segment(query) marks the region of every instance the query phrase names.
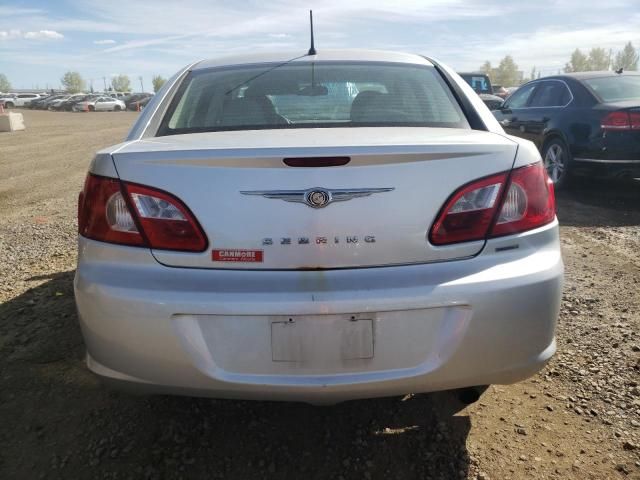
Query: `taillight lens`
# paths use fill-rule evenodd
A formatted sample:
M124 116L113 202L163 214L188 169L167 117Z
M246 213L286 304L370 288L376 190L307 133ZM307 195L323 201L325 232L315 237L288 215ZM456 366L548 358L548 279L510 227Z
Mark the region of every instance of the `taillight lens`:
M171 194L144 186L124 182L124 188L132 200L132 204L141 227L150 244L151 248L158 249L188 251L200 252L206 250L207 244L206 237L195 218L183 203Z
M640 130L640 111L626 110L618 111L611 112L604 116L601 122L601 128L604 130Z
M79 233L85 237L105 242L136 246L144 246L156 249L197 252L204 251L207 246L207 239L194 216L180 200L166 192L144 186L89 174L85 183L85 187L79 198L78 221Z
M510 176L506 172L479 180L466 185L457 191L445 205L431 229L429 239L432 244L441 245L478 240L521 232L542 226L555 220L555 199L553 187L541 162L528 166L515 169Z
M533 229L552 222L555 217L555 196L553 184L549 178L544 166L540 163L514 170L511 175L509 189L502 203L500 213L495 224L491 230L489 236L493 237L517 233Z
M467 185L458 190L444 206L437 220L431 229L430 238L431 243L438 245L467 241L480 240L485 238L493 220L497 204L507 177L506 173L500 174L482 179Z
M79 234L91 239L112 243L136 246L146 246L145 240L136 227L132 215L124 201L119 180L110 178L96 176L89 174L86 179L84 189L80 196L78 219Z

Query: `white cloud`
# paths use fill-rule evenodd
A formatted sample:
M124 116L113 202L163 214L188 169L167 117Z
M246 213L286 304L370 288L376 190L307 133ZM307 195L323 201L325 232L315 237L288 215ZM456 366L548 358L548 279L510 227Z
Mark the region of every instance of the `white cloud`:
M6 31L0 31L0 40L25 39L47 40L52 39L60 39L64 38L64 35L56 31L48 30L31 31L23 32L21 30L14 29Z
M273 33L269 34L269 37L279 39L290 38L291 36L291 35L284 33Z
M64 38L64 35L56 31L50 30L41 30L37 31L33 31L25 32L24 38L29 39L60 39Z
M108 45L115 44L116 42L115 40L111 39L105 39L101 40L95 40L94 39L93 44L100 45Z
M28 15L41 14L45 12L41 9L31 8L24 8L8 6L0 6L0 16L11 16Z

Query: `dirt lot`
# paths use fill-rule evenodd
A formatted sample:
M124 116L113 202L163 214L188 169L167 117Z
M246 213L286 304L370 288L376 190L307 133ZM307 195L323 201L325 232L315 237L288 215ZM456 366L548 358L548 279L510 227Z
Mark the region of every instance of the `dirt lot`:
M522 384L491 387L478 404L465 408L449 393L343 403L330 408L297 404L160 397L135 397L105 389L84 367L82 342L74 309L72 282L75 259L76 198L94 150L122 140L136 113L62 113L25 111L27 131L0 135L0 478L5 479L168 479L181 478L376 479L451 478L494 479L546 478L569 479L640 478L640 184L581 183L576 189L558 198L566 272L566 286L558 333L559 352L544 371Z

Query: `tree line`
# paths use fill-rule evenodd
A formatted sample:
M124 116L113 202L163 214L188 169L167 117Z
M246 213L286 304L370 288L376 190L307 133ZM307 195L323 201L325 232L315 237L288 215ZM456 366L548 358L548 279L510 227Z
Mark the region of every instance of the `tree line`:
M587 71L614 70L622 69L634 71L638 70L640 51L636 50L632 43L628 42L623 48L614 55L612 50L608 51L601 47L592 48L588 53L584 53L578 48L572 53L569 61L565 65L563 71L567 73ZM541 72L534 66L528 77L521 72L511 55L506 55L499 63L498 67L493 67L490 61L485 61L479 70L488 75L493 84L505 86L516 86L541 76ZM86 91L86 82L78 71L70 71L65 73L61 79L61 83L65 90L71 93L76 93ZM117 75L112 78L109 89L113 91L128 92L132 90L130 78L126 75ZM11 89L11 85L5 74L0 73L0 92L7 92ZM154 92L158 91L167 80L159 75L155 75L152 79Z
M68 93L76 93L86 91L86 82L78 71L70 71L65 73L61 79L61 84ZM111 78L110 86L107 89L111 91L122 92L131 92L132 90L130 78L126 75L121 74ZM152 79L152 81L154 92L158 91L167 80L159 75L155 75Z
M591 71L617 70L632 71L638 70L640 51L635 49L632 43L628 42L621 50L614 54L612 50L608 51L599 47L593 48L587 53L583 53L580 49L576 49L571 55L570 59L558 73L565 72L565 73ZM505 86L516 86L531 80L541 77L541 73L534 65L528 77L521 72L511 55L507 55L502 59L497 67L493 67L487 59L479 69L490 77L492 83Z
M67 71L61 79L61 86L69 93L78 93L86 91L87 83L78 71ZM126 75L118 75L113 77L107 90L119 92L132 92L131 79ZM0 92L7 92L13 88L6 75L0 73ZM167 80L159 75L155 75L152 79L154 92L158 91Z

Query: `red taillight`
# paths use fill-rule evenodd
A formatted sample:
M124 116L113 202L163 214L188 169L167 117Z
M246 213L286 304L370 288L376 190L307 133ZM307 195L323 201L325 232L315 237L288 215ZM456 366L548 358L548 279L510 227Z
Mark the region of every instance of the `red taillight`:
M195 218L181 201L168 193L148 187L90 174L86 180L84 189L79 198L78 219L79 233L85 237L105 242L136 246L144 246L156 249L197 252L204 251L207 246L206 237Z
M513 170L510 177L507 172L484 178L466 185L459 189L444 206L430 232L429 238L432 244L441 245L478 240L517 233L539 227L551 222L555 217L555 199L553 186L541 162Z
M635 111L624 110L622 111L617 111L611 112L604 116L601 122L601 128L604 130L640 130L640 111Z
M146 246L145 240L136 227L128 208L124 213L131 221L132 228L126 230L122 228L112 228L108 220L107 207L113 213L115 200L123 198L119 180L110 178L96 176L89 174L86 179L84 189L80 196L78 219L79 234L92 239L112 243L137 246Z
M555 196L553 184L549 178L545 169L541 163L532 165L514 170L511 175L509 188L503 200L499 215L489 235L491 237L513 234L533 229L547 224L553 221L555 217Z
M495 215L495 209L501 195L508 173L502 173L473 182L459 189L444 206L438 218L431 229L430 238L431 243L438 245L467 241L480 240L485 238Z

